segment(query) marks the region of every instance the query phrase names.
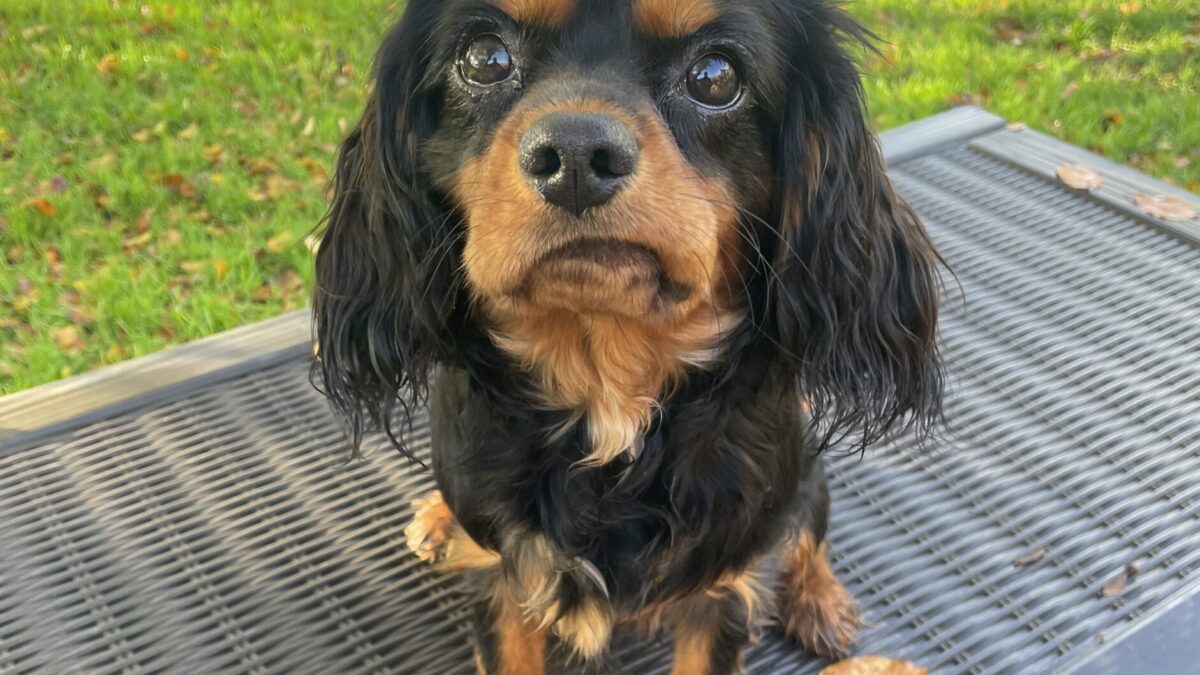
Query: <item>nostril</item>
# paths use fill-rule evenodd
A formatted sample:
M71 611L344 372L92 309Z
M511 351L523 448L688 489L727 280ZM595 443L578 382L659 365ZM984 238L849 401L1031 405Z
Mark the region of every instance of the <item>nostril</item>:
M551 177L558 173L562 167L562 163L561 158L557 150L553 147L545 146L534 151L527 169L530 174L537 177L546 178Z
M590 162L590 166L594 173L601 179L610 180L619 178L623 175L613 170L612 161L612 157L609 151L605 149L597 149L593 154Z
M636 151L617 145L607 145L596 148L593 152L590 161L590 167L596 176L603 180L615 180L628 176L633 173L636 162Z

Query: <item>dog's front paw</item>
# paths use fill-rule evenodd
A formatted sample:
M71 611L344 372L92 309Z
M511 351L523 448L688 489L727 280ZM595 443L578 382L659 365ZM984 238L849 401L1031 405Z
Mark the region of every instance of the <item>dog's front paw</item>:
M431 563L438 563L446 557L455 520L440 491L434 490L425 498L415 500L412 505L415 513L411 522L404 530L407 546L421 560Z
M810 537L802 537L792 552L783 576L784 586L780 600L782 630L799 641L809 652L826 657L841 657L846 655L854 643L859 629L865 625L860 617L856 601L835 575L827 560L824 545L814 546Z
M847 590L839 584L819 594L804 593L796 595L789 594L783 601L783 625L785 632L796 639L810 652L825 657L841 657L846 656L855 641L858 631L864 624L860 617L856 602Z

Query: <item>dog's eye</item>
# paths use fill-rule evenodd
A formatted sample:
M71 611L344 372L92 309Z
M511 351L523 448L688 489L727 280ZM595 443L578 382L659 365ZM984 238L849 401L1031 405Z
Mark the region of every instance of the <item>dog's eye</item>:
M731 107L740 99L742 92L741 80L735 68L728 58L718 53L711 53L698 58L690 67L687 75L686 88L689 97L704 106L715 109L725 109Z
M506 44L496 35L489 34L477 37L467 44L460 57L460 70L464 79L476 85L487 86L502 82L512 77L513 67L511 56Z

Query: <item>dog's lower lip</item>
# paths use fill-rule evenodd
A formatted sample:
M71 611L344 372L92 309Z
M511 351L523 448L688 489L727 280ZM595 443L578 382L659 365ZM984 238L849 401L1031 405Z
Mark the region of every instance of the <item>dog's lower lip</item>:
M566 279L570 283L583 285L602 284L615 277L622 278L631 287L639 286L656 296L659 303L671 304L685 301L690 295L690 289L670 279L658 254L644 244L613 238L579 238L551 250L539 258L531 267L517 294L525 295L539 279L551 278Z

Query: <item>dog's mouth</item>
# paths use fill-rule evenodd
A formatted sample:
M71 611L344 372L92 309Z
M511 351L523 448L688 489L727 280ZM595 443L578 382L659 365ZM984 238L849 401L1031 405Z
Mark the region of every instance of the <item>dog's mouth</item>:
M645 245L614 238L581 238L552 249L537 260L526 273L517 294L522 299L545 309L564 309L585 313L639 316L663 311L688 299L691 289L670 279L659 255Z

